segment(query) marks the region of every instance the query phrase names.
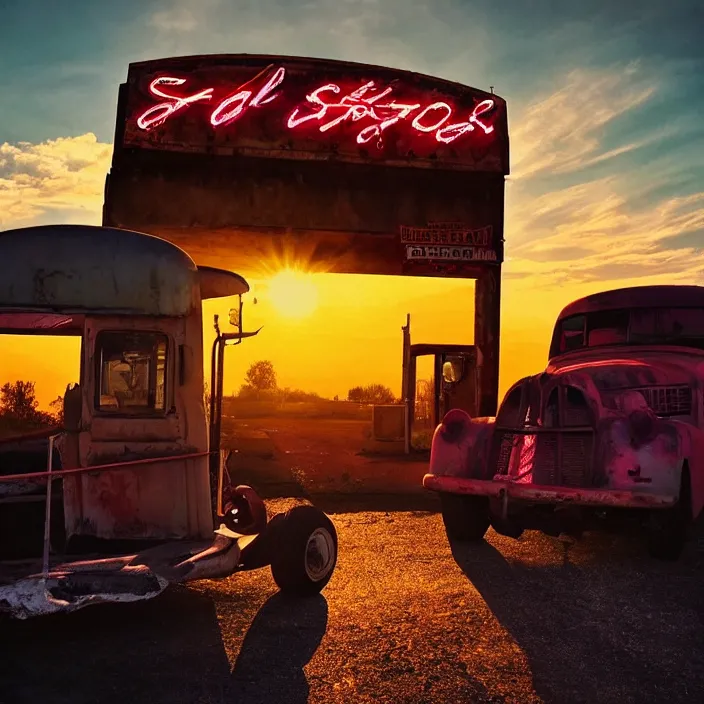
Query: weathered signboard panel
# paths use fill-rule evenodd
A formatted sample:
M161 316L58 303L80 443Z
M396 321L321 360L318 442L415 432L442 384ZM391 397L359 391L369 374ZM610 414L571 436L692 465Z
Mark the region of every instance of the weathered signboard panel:
M392 69L339 62L283 57L236 56L232 57L187 57L131 65L128 73L125 123L122 142L123 146L231 156L235 155L298 159L334 159L356 163L364 162L463 169L504 173L508 170L507 129L505 102L498 96L446 81Z

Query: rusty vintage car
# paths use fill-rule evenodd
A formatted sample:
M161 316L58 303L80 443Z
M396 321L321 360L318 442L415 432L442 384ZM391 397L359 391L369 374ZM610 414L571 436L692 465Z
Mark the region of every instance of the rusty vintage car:
M0 232L0 335L74 335L80 342L79 384L69 386L64 397L62 426L0 436L0 610L18 618L69 610L101 602L123 602L154 597L172 583L226 577L238 571L269 566L280 589L302 595L319 592L329 580L336 564L337 536L331 520L314 506L299 506L268 521L265 504L249 486L232 486L220 442L221 405L225 348L257 333L242 332L242 297L250 288L243 277L226 270L198 267L182 249L156 237L114 228L78 226L43 226ZM231 297L239 304L231 310L232 332L221 332L218 325L212 349L209 424L204 396L202 300ZM45 355L52 356L51 337Z
M562 311L555 325L546 371L519 381L508 390L495 418L472 418L462 410L450 410L434 433L429 472L422 482L427 489L439 492L446 531L451 539L481 541L490 525L499 533L517 538L526 529L577 536L586 529L623 528L623 518L644 528L653 557L677 560L704 505L704 287L671 285L627 288L599 293L573 302Z

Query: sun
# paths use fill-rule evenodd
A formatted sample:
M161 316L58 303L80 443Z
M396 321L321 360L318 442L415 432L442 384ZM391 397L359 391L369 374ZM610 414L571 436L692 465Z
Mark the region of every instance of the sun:
M286 269L277 273L270 279L268 287L269 299L276 310L283 316L290 318L304 318L311 315L317 309L318 291L311 275L290 269Z

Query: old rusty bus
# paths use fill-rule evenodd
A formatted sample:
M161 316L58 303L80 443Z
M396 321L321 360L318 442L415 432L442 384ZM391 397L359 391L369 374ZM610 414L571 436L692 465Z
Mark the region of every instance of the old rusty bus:
M242 296L250 289L244 278L229 271L197 266L182 249L157 237L115 228L61 225L19 229L0 233L0 333L14 335L72 335L81 339L79 383L66 388L62 426L0 439L0 611L18 617L72 610L97 602L142 600L159 594L169 583L228 576L237 571L270 565L279 588L298 594L318 593L330 579L336 562L337 542L335 528L326 515L311 506L300 506L267 522L266 507L250 487L230 487L219 444L224 348L254 334L241 331ZM202 300L237 296L233 333L218 329L212 352L210 431L204 401ZM38 470L30 446L39 440L45 442L46 460Z

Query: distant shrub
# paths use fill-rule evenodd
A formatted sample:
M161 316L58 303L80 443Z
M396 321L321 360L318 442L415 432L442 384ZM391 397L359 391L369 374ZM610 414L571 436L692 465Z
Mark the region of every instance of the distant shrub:
M348 392L348 401L379 405L396 403L396 399L391 389L381 384L372 384L365 386L359 386L351 388Z

